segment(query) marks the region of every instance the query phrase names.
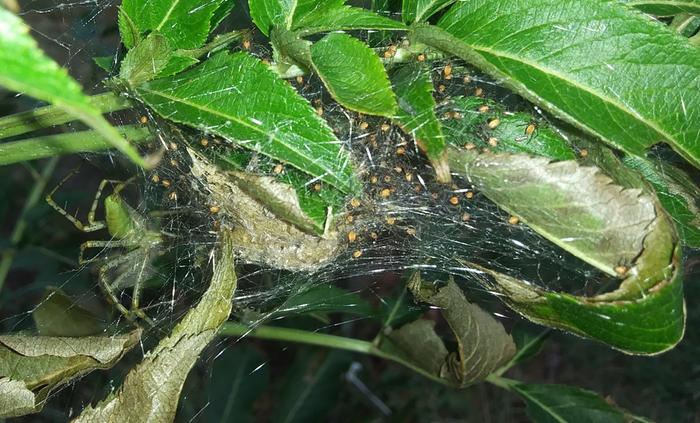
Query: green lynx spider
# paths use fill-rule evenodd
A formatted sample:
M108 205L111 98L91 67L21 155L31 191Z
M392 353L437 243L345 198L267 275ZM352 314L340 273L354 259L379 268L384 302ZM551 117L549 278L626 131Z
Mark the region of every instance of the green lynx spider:
M72 174L71 174L47 195L46 202L70 221L79 231L90 232L106 229L112 238L108 240L89 240L80 245L79 265L101 262L98 271L99 284L107 298L127 320L135 324L138 317L151 325L151 321L139 306L140 296L143 282L150 275L148 270L154 254L163 241L161 232L155 229L155 220L139 213L122 199L120 193L134 178L124 181L103 179L99 185L87 217L87 224L82 222L57 204L52 197L60 187ZM133 277L133 281L128 281L133 288L130 310L120 303L114 290L124 285L128 277ZM126 250L125 254L112 257L96 257L85 259L85 250L92 248L108 249L119 248ZM96 210L103 191L107 184L114 184L113 192L104 198L105 219L101 221L96 220ZM109 282L109 275L111 271L121 272L113 281Z

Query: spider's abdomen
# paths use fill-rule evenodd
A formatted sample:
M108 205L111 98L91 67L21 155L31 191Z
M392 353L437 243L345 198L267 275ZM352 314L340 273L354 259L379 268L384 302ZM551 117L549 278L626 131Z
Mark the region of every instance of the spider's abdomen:
M135 227L134 222L128 207L123 201L119 195L112 194L106 197L104 201L107 228L111 236L119 239L123 239L128 237L133 234Z

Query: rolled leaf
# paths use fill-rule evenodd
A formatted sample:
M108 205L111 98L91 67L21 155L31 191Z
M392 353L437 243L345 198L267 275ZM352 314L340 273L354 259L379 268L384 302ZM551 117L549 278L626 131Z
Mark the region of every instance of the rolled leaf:
M620 286L613 291L590 297L575 296L567 293L552 292L527 282L472 264L468 264L494 277L492 288L502 294L505 302L530 320L604 342L613 347L632 354L656 354L670 349L682 339L685 326L685 308L682 291L681 258L676 235L672 224L655 199L637 189L623 189L591 167L582 167L571 161L550 163L545 159L522 155L484 154L450 151L452 169L472 180L481 191L501 207L518 216L534 230L581 259L621 279Z
M700 211L697 206L700 199L700 188L683 171L659 160L628 156L623 159L624 164L636 170L651 184L664 208L671 216L675 223L682 241L684 245L695 248L700 248Z
M409 288L417 300L437 307L449 325L457 341L457 351L450 353L434 330L434 322L426 320L418 320L403 326L389 334L381 349L400 356L425 372L453 386L462 387L484 379L510 360L515 353L515 345L501 324L493 316L467 301L462 291L451 278L445 287L438 288L421 280L420 274L418 272L409 283Z
M306 232L296 225L307 221L291 186L276 182L263 184L264 190L260 186L241 188L236 180L200 155L190 150L190 156L193 162L191 173L201 181L210 197L209 202L220 206L222 215L227 216L232 222L224 222L226 226L230 226L230 234L233 239L234 247L244 262L258 263L275 268L302 271L310 271L315 270L337 256L341 244L338 231L330 230L322 236ZM259 201L269 194L271 198L265 203ZM252 174L245 179L238 179L239 183L245 183L246 179L251 180ZM247 193L257 189L256 195L257 199Z

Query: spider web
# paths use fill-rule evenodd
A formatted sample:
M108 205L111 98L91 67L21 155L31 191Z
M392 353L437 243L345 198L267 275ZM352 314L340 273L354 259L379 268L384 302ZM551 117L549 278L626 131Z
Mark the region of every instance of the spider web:
M585 294L600 290L606 280L604 275L537 235L525 225L509 223L509 215L491 202L466 181L456 177L452 185L441 185L434 180L433 171L408 135L383 119L353 114L333 103L316 78L304 76L303 81L290 81L308 101L322 100L324 116L353 155L365 187L359 207L349 207L339 218L353 221L343 228L344 247L337 258L313 272L299 273L270 269L261 264L240 262L239 286L235 300L237 316L253 326L264 324L282 314L288 316L304 310L304 304L284 309L284 299L317 286L332 284L344 288L374 304L389 303L409 273L418 270L430 278L445 280L448 274L457 277L461 286L495 313L508 327L520 318L500 306L500 302L483 288L483 275L465 263L474 262L549 289ZM153 171L141 175L124 196L141 214L164 212L159 224L165 240L159 259L148 263L155 271L141 301L145 311L156 323L156 328L143 343L142 352L164 335L169 325L178 320L207 287L207 260L216 245L216 214L210 211L207 200L191 188L197 182L189 172L187 155L169 125L144 109L117 115L115 123L134 124L144 115L155 134L150 151L164 151L162 164ZM97 72L92 57L113 55L120 50L114 1L53 2L36 0L21 3L21 14L46 52L69 69L71 74L82 83L87 92L103 92L104 72ZM538 110L500 86L462 63L451 79L444 79L442 71L446 63L433 63L433 78L442 92L436 95L441 104L451 96L473 94L478 88L513 111L526 111L547 120ZM106 153L84 156L106 178L126 175L121 158ZM61 287L83 302L105 302L98 288L76 293L71 284L78 275L91 275L91 266L80 266L67 276ZM333 333L353 333L364 323L356 317L335 314L329 322L315 325L314 330L332 329ZM211 367L221 354L247 340L221 340L204 358L204 367ZM24 327L31 318L29 312L11 317L17 328ZM253 45L253 53L269 59L271 53L259 42ZM93 191L92 182L67 185L66 189ZM194 420L201 416L208 404L191 413ZM131 293L128 288L119 293L127 304ZM108 258L112 250L97 251L97 257ZM119 319L106 330L115 330L124 324ZM178 136L204 137L186 130ZM72 214L86 214L72 206L67 207ZM81 124L73 124L69 130L82 130ZM99 394L81 400L95 402ZM75 390L80 381L62 390ZM257 370L268 364L262 360ZM381 194L388 187L390 195ZM356 235L351 243L350 231Z

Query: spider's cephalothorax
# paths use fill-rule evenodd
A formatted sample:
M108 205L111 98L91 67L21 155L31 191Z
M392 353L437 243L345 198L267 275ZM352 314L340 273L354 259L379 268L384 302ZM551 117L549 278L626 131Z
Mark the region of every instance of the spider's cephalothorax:
M110 302L131 322L136 322L138 318L150 323L151 321L139 306L141 289L144 281L153 275L154 270L152 263L163 241L162 234L157 228L157 222L154 218L141 214L124 201L119 193L132 181L103 180L99 186L88 215L86 224L69 214L52 199L53 194L62 185L57 186L45 199L55 209L73 223L75 227L84 232L90 232L107 229L112 239L107 240L89 240L80 246L79 264L99 263L98 274L99 284ZM96 210L103 191L107 184L114 184L113 192L104 199L105 220L101 221L95 219ZM126 287L133 287L130 310L123 306L115 292ZM85 249L98 248L105 251L117 248L122 250L122 254L111 254L111 250L107 255L85 259Z

